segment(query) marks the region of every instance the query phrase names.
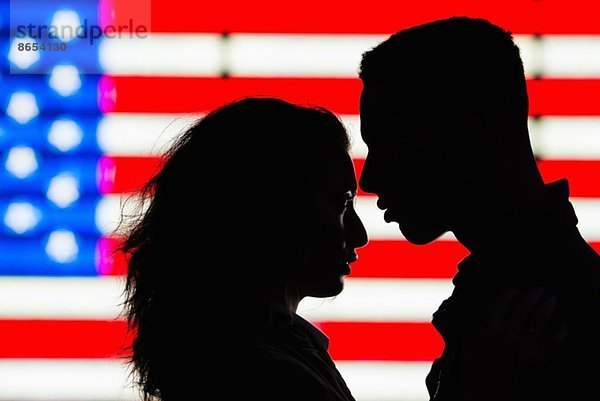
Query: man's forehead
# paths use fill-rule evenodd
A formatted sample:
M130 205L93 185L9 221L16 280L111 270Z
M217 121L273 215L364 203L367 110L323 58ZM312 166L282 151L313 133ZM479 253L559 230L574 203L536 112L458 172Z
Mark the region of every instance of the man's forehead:
M369 85L364 85L361 94L361 103L371 103L379 101L384 98L385 93L383 89L379 85L375 85L371 84Z
M416 97L409 89L408 87L392 85L385 87L379 84L365 85L361 93L360 101L361 109L364 108L371 109L375 107L378 109L391 109L408 108L414 105L414 101Z

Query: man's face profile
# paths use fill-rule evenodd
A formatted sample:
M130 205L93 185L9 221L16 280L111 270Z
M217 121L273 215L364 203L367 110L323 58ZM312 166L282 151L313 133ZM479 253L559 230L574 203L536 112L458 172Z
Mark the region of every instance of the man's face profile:
M412 97L406 92L396 96L390 96L389 92L376 87L366 86L362 93L360 102L361 134L369 149L359 184L363 190L378 195L378 208L385 210L385 220L397 222L404 236L410 241L417 244L424 244L433 241L449 229L448 218L452 195L452 178L448 164L451 160L451 156L436 139L442 132L437 132L444 124L430 124L424 119L436 117L435 113L427 111L427 104L411 102Z

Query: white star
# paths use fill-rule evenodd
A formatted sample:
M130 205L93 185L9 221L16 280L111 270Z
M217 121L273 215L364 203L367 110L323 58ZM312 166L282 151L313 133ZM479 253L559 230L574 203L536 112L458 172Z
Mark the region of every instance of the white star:
M80 144L83 137L83 133L79 125L71 120L65 119L55 120L51 127L48 134L48 142L60 151L65 152L71 150Z
M49 86L62 96L69 96L77 92L81 86L81 81L78 69L72 65L58 65L53 68L49 81Z
M52 20L51 25L57 27L57 33L60 40L64 42L68 42L74 39L76 35L77 28L81 26L80 18L78 13L72 10L65 9L63 10L59 10L54 13Z
M8 57L11 62L18 68L23 70L28 68L37 62L40 58L39 51L19 51L18 47L20 43L27 44L32 44L37 42L29 37L24 37L22 38L15 38L12 42L9 52Z
M4 220L5 225L18 234L22 234L30 230L36 226L41 219L41 212L30 203L26 202L14 202L9 205L5 213Z
M70 173L66 172L63 172L52 178L47 191L47 197L59 207L64 208L70 205L78 199L80 195L79 190L79 183L76 177Z
M32 148L24 146L18 146L10 149L7 156L5 164L6 169L18 178L22 179L27 177L37 170L38 166L37 156Z
M54 261L60 263L69 263L75 261L79 252L79 249L75 235L71 231L65 230L58 230L51 233L48 238L45 249L48 256Z
M38 115L39 111L35 96L29 92L19 91L12 94L9 101L6 112L11 117L20 124L25 124Z

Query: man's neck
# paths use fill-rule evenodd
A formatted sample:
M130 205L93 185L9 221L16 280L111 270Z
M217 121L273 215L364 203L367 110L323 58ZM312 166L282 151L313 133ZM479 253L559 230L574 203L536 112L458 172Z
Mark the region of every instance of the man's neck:
M488 204L478 208L468 210L461 217L457 218L452 230L458 241L472 252L493 251L502 247L518 238L521 230L527 230L526 223L522 218L524 211L533 209L536 202L541 198L544 186L542 185L529 188L527 193L521 193L513 192L513 196L502 196L492 197Z

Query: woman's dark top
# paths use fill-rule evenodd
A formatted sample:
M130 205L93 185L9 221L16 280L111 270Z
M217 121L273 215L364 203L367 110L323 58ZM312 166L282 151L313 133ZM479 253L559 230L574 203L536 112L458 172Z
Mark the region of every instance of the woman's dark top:
M254 344L245 365L252 373L252 382L249 386L248 398L259 400L322 401L344 401L355 400L328 353L329 339L317 328L296 314L289 314L284 307L274 305L270 322L256 337Z

